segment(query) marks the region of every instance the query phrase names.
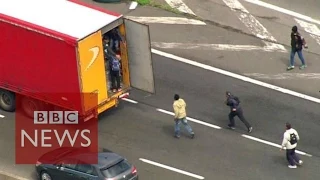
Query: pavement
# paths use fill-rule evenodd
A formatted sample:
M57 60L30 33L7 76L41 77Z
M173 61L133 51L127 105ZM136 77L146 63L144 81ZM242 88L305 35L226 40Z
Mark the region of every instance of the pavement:
M320 142L316 135L320 126L318 119L320 113L317 106L310 102L234 79L212 72L203 70L199 68L187 65L153 54L155 72L156 94L152 95L133 90L130 98L138 102L138 104L123 102L118 108L105 112L99 119L99 146L112 150L124 156L137 167L142 179L196 179L189 176L143 162L140 158L146 159L185 171L209 179L225 180L240 179L246 180L267 179L319 179ZM233 131L225 128L227 124L227 114L229 109L224 104L224 94L227 89L239 96L242 102L245 115L254 128L250 136L278 144L281 143L285 122L290 122L298 131L301 138L297 149L312 155L312 157L299 155L304 162L303 167L293 170L288 168L284 153L278 148L243 137L243 135L248 135L244 126L240 121L236 121L237 129ZM14 165L14 114L8 113L2 113L5 117L1 119L0 156L0 166L1 170L30 179L34 176L32 165ZM173 116L157 111L158 108L172 111L173 93L178 93L188 102L188 115L194 119L222 127L218 129L189 121L196 134L195 139L190 139L185 133L180 140L173 138Z

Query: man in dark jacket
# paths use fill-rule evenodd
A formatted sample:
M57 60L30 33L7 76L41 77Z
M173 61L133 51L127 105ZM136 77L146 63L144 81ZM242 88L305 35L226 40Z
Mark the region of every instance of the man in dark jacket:
M119 28L114 28L116 29L113 29L107 33L107 37L108 36L110 40L109 44L111 48L114 52L119 53L120 49L120 42L125 43L125 39L124 38L121 34L119 30Z
M305 40L300 34L298 31L297 25L292 27L291 38L291 47L290 60L290 64L287 70L291 70L294 69L294 61L295 53L297 53L302 64L300 67L300 69L303 69L307 67L305 63L305 61L302 52L303 47L308 48L308 47Z
M228 123L228 127L232 129L235 129L235 124L234 117L237 116L238 116L240 120L244 123L247 128L249 133L251 133L253 129L251 125L247 122L243 114L243 111L241 107L240 106L240 102L239 98L238 98L227 91L226 94L226 99L227 97L226 104L226 105L230 107L229 119L230 123L229 125Z

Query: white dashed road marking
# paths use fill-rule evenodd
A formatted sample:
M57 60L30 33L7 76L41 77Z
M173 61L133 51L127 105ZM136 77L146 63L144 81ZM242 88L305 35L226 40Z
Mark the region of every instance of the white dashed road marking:
M206 126L217 129L221 129L221 127L208 123L192 118L188 117L186 119L192 122L200 124ZM172 112L161 109L155 109L158 111L172 116L175 114Z
M156 48L167 49L174 49L203 50L212 50L231 51L256 51L277 52L286 52L286 51L280 48L279 49L277 44L269 43L265 46L263 47L259 46L247 45L241 45L221 44L201 44L181 43L177 43L157 42L152 42L152 46Z
M264 140L251 136L243 134L242 135L242 136L248 139L254 140L254 141L258 142L272 146L276 147L281 148L281 146L275 143ZM211 124L200 120L189 117L187 117L187 121L188 120L195 123L209 127L216 129L222 129L222 128L216 125ZM169 115L173 116L174 114L174 113L163 109L157 108L156 107L156 111ZM313 156L309 154L298 150L296 150L297 153L303 155L310 157L312 157ZM139 102L129 99L131 100L127 102L133 101L138 103Z
M207 24L203 22L198 20L185 18L177 17L144 17L130 16L126 16L126 18L142 23L151 24L149 23L162 24L167 24L184 25L205 25Z
M251 33L255 35L255 36L265 40L270 40L274 42L278 41L267 31L267 30L254 16L250 14L248 10L237 0L223 0L223 1L231 10L235 12L240 21L249 29ZM285 47L279 44L270 43L265 41L263 42L267 45L265 46L270 46L269 49L271 48L280 50L285 52L286 51Z
M122 98L122 100L135 104L139 103L138 102L127 98Z
M4 118L5 116L0 114L0 118Z
M281 148L281 145L270 142L257 138L247 135L243 134L242 136L249 139L259 142L272 146L279 148ZM296 150L296 153L307 156L311 157L313 156L309 154L298 150Z
M169 6L178 10L181 12L193 15L195 15L195 13L181 0L165 0Z
M314 24L309 23L298 19L295 19L295 20L300 26L304 28L305 31L309 33L312 38L316 40L316 41L320 46L320 29Z
M253 77L259 79L270 79L275 80L292 79L320 79L320 73L288 73L270 74L252 73L245 73L244 75L251 77Z
M185 171L172 167L162 164L152 161L146 159L140 158L139 160L145 163L146 163L159 167L172 171L192 177L198 179L206 179L203 177L198 175Z

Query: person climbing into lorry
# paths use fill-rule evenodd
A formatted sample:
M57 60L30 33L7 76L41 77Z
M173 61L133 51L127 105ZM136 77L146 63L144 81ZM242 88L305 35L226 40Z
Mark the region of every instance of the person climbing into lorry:
M116 54L109 45L110 41L109 37L106 35L104 35L103 40L104 56L106 60L110 59L110 56L116 56Z
M110 48L115 52L118 53L120 52L120 42L124 43L125 45L125 39L121 34L119 31L119 28L115 28L105 34L108 36L108 37L110 41L109 44Z

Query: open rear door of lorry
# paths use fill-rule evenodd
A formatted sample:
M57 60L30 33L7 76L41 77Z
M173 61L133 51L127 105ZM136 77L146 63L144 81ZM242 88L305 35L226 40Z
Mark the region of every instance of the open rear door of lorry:
M129 67L130 81L131 87L144 91L154 94L155 92L154 76L153 69L151 49L150 34L148 25L143 24L124 18L124 22L125 26L128 56L129 62L128 61Z

